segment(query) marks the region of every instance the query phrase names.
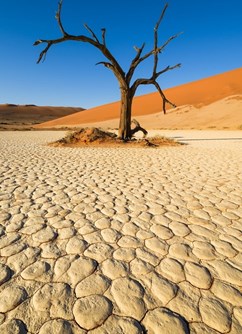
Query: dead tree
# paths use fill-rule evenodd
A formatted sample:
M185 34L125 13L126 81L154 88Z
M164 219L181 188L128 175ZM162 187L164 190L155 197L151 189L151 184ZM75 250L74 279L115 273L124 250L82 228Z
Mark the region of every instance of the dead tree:
M135 132L131 130L131 124L132 104L137 88L141 85L154 85L162 97L163 103L163 110L166 114L166 102L174 107L176 106L166 98L157 80L164 73L182 65L179 63L173 66L168 66L159 71L157 70L159 57L160 54L171 41L176 38L179 34L170 37L165 43L158 47L158 29L167 9L168 4L165 5L157 22L154 29L154 46L148 53L143 54L145 43L140 47L134 47L136 54L131 63L127 73L123 70L118 62L107 47L106 42L106 29L101 29L101 37L98 37L87 24L84 25L91 36L79 35L72 35L67 32L62 24L61 15L63 0L60 0L56 16L57 21L62 34L62 37L50 40L44 39L40 39L35 42L34 45L45 43L47 47L41 52L37 62L38 63L42 60L44 61L48 51L52 45L68 41L72 41L88 43L100 50L107 60L96 63L102 65L111 70L117 79L119 84L121 96L121 104L119 128L119 137L124 140L129 140ZM140 78L132 82L132 79L135 71L142 62L152 56L154 60L152 75L148 78ZM138 127L137 131L141 129Z

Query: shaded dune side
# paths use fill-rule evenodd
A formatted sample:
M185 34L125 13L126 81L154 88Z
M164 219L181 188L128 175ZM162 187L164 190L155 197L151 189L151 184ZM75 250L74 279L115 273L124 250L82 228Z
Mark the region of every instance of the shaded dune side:
M30 123L35 122L39 123L44 121L48 121L62 117L71 115L72 114L84 110L83 108L73 107L56 107L46 106L26 105L4 104L0 104L0 123L6 121L10 123L13 122L15 123L26 122Z
M226 97L242 93L242 68L240 68L213 76L178 86L164 90L166 97L178 106L185 105L192 105L198 108L204 106L208 105ZM69 116L64 117L34 126L37 128L44 128L68 126L77 126L81 124L99 122L107 120L114 119L119 117L120 101L115 102L85 110ZM162 103L161 98L158 92L155 92L135 97L133 103L133 116L140 116L158 113L162 111ZM169 107L167 104L167 110Z

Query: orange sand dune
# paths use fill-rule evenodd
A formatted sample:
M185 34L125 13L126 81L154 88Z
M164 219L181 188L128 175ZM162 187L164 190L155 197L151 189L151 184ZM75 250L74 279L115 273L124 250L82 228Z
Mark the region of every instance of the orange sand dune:
M196 108L200 108L211 104L217 101L232 95L237 95L242 94L242 68L238 68L227 72L203 79L164 90L166 97L178 106L187 105L191 105ZM96 123L118 118L119 116L120 101L119 101L78 112L69 116L64 117L37 125L34 128L45 128L69 126L79 126L88 123ZM162 103L161 98L158 92L157 92L135 97L133 104L133 116L141 116L159 113L162 111ZM188 126L196 128L196 124L192 125ZM187 117L186 112L183 117Z
M188 129L186 130L195 129L238 130L242 130L242 95L233 95L196 109L193 105L184 105L173 109L169 109L165 116L162 112L151 114L134 116L140 123L143 126L148 130L157 129L168 130L172 129L175 130ZM119 118L98 122L93 122L82 124L81 127L100 127L104 129L117 129L119 125Z

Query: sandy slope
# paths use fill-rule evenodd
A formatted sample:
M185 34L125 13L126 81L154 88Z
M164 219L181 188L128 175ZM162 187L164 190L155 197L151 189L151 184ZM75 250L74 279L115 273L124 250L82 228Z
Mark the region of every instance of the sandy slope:
M161 111L161 98L157 92L139 96L134 99L133 110L133 116L153 115L151 119L145 117L143 125L152 127L153 118L155 127L166 128L178 128L182 127L189 128L207 128L211 127L226 128L237 128L242 124L241 107L241 102L240 97L232 99L228 101L224 98L231 96L242 94L242 68L240 68L200 80L175 87L165 90L166 96L178 106L186 106L179 109L173 110L171 115L164 117L160 115ZM76 126L90 123L94 124L112 119L118 118L120 102L115 102L87 110L49 122L36 126L36 128L61 127L64 126ZM163 120L159 125L160 118ZM216 104L218 100L223 100Z
M166 115L160 112L153 114L134 117L147 129L217 129L242 130L242 95L233 95L203 107L197 108L191 105L184 105L174 109L170 109ZM97 126L106 129L117 129L119 124L119 118L114 119L101 122L93 122L81 124L86 127Z

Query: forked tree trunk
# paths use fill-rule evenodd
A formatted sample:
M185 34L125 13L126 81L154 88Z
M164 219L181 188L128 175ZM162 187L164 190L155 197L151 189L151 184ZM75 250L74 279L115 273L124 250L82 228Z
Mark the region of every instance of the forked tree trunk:
M120 113L119 132L119 138L123 140L127 140L131 138L131 115L132 103L133 97L130 96L130 90L121 88L121 100Z

